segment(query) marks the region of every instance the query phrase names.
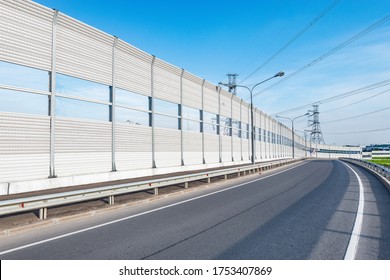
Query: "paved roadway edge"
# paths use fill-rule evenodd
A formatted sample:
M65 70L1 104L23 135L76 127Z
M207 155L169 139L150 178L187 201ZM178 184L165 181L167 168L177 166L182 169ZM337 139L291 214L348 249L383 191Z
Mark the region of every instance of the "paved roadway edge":
M120 222L155 212L176 206L199 199L217 194L223 192L238 188L252 183L266 179L299 167L308 163L310 161L304 161L299 164L284 170L253 180L233 186L216 191L178 202L161 207L143 212L118 219L108 222L100 224L90 227L65 234L46 239L28 244L11 249L0 252L0 256L3 255L45 243L56 240L88 231L102 227ZM102 210L98 210L97 212Z
M358 245L361 234L362 225L363 221L364 209L364 187L361 178L353 168L344 162L340 161L353 172L356 177L358 181L359 187L359 202L353 229L351 236L345 255L344 260L355 260Z
M364 169L369 172L375 176L382 182L389 192L390 192L390 181L383 176L377 172L371 169L364 165L361 165L355 162L351 161L346 161L349 163L355 166L360 167Z

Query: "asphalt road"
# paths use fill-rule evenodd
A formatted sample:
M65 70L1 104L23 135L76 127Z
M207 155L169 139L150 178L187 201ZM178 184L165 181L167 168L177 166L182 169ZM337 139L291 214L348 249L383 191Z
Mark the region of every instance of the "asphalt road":
M36 230L15 236L0 239L0 259L283 259L344 259L349 249L355 259L390 259L390 193L377 178L361 168L350 165L358 176L342 162L335 160L313 160L259 175L249 176L245 179L252 182L229 183L219 184L213 187L119 210L113 211L86 219L79 219L40 230ZM361 195L361 187L364 192L362 220L361 227L355 225ZM353 230L355 238L351 238Z

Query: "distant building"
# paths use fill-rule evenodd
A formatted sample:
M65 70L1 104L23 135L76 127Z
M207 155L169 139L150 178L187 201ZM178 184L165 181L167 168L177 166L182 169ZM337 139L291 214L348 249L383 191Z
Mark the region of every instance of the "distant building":
M372 144L362 148L362 158L365 159L369 159L381 157L390 157L390 144Z

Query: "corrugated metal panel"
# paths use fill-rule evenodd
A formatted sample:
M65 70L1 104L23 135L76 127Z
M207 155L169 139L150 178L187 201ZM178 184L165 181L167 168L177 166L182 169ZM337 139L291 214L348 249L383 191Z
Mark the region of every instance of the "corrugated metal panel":
M0 183L5 183L15 181L19 181L39 179L44 179L48 178L49 174L49 168L50 154L46 153L47 154L25 154L1 155L1 159L0 166L1 170L0 175Z
M277 152L276 135L277 132L276 127L276 122L273 118L272 120L272 131L274 135L273 137L273 141L272 145L273 149L272 152L273 150L273 157L276 158L277 158Z
M114 37L100 31L60 13L58 16L57 37L57 53L56 62L57 72L68 75L108 85L112 85L112 60Z
M240 120L240 108L241 98L240 100L237 96L233 96L232 104L233 108L232 113L233 119L238 120Z
M271 125L270 118L267 114L266 116L266 122L267 138L267 154L267 158L272 158L272 154L271 141L271 135L270 133L271 129Z
M115 82L117 87L140 94L148 96L152 95L151 94L151 65L153 57L150 55L120 40L118 40L116 52L115 69Z
M221 141L222 147L221 149L222 153L221 158L222 158L222 162L231 162L232 160L231 140L231 137L222 135L221 138L222 143Z
M244 123L249 124L249 117L250 109L250 105L244 102L243 102L241 106L241 121Z
M256 141L256 146L255 151L256 157L256 161L260 161L261 159L261 143L258 141Z
M254 109L254 126L257 128L259 128L261 124L260 123L260 111L256 109ZM256 136L256 140L258 138L257 134ZM256 133L258 133L257 130Z
M265 159L266 157L266 145L264 141L265 141L264 137L265 121L265 114L262 112L260 112L260 119L261 137L260 145L261 153L261 159Z
M212 113L219 114L219 99L218 95L219 95L218 91L218 87L206 81L204 85L204 97L203 95L204 101L204 110Z
M181 138L179 130L175 130L159 128L155 128L155 159L157 168L162 167L181 166Z
M0 138L0 154L17 154L40 153L48 153L50 150L50 118L46 116L39 116L18 114L6 113L0 112L0 129L1 133Z
M260 128L263 130L265 127L265 122L264 113L262 112L260 112ZM262 138L263 136L263 131L262 133ZM263 137L262 140L263 142Z
M98 122L70 119L58 117L56 120L56 133L55 137L56 153L55 161L56 165L56 174L59 176L105 172L111 172L111 149L112 145L111 136L111 123L107 122Z
M204 135L205 145L204 144L205 150L205 162L208 163L218 163L219 161L219 135L205 133Z
M0 182L5 182L41 178L47 178L49 174L50 146L50 121L49 117L17 114L4 113L0 112L0 153L1 157L0 164Z
M250 139L242 139L242 148L243 160L246 161L250 160Z
M183 152L184 164L186 165L201 164L203 163L202 152L202 134L200 133L183 131Z
M54 12L50 9L29 1L18 1L4 0L0 2L1 36L1 43L0 60L11 62L27 66L43 69L47 71L51 69L52 35L52 24Z
M154 97L157 98L176 103L176 104L180 104L180 81L181 69L174 66L157 58L156 59L153 68L153 83Z
M262 112L260 110L256 110L256 120L257 128L261 128L261 122Z
M152 131L150 127L141 126L128 124L116 124L115 130L116 150L115 156L116 162L116 167L118 171L141 169L152 168Z
M220 100L220 113L221 115L226 117L231 118L231 99L232 95L229 93L223 90L221 91Z
M235 162L240 162L241 160L241 139L236 137L233 137L233 157Z
M203 80L187 72L184 72L182 81L183 91L183 96L182 103L183 105L198 109L202 109L202 86Z
M275 120L271 118L271 130L274 134L275 133L277 132L276 127L276 121Z

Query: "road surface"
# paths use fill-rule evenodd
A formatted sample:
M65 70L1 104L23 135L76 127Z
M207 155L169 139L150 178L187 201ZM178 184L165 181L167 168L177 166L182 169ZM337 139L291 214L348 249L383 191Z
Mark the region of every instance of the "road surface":
M209 188L105 213L94 217L74 220L39 230L34 230L18 235L0 239L0 259L279 259L390 259L390 193L375 176L359 167L336 160L308 160L303 162L259 175L253 175L245 177L246 182L228 181Z

